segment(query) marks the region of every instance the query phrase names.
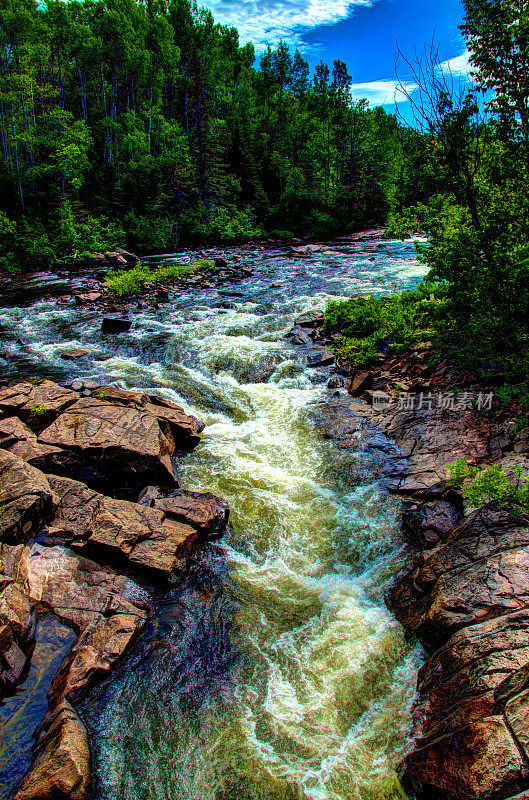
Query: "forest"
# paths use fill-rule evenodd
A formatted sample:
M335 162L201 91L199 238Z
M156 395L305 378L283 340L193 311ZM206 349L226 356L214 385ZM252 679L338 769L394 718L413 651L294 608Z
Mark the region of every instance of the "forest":
M4 266L37 265L93 250L124 245L144 253L172 250L182 245L241 240L264 234L321 236L383 222L400 192L418 201L416 181L403 179L403 144L407 136L393 116L350 99L348 66L340 61L318 65L313 76L299 52L292 53L284 42L257 57L251 43L241 47L236 29L216 24L211 14L186 0L96 0L72 1L1 0L0 130L2 156L0 170L0 249Z

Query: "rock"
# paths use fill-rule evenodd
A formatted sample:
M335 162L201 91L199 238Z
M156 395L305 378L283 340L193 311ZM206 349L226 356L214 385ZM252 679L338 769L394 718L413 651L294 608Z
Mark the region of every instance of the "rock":
M20 383L0 391L0 410L7 416L17 416L28 424L33 430L38 430L49 425L63 411L79 399L78 394L51 381L46 380L38 384Z
M314 328L318 327L322 325L324 321L324 312L320 310L313 310L305 313L296 318L295 323L298 326L302 328Z
M164 399L156 395L128 391L119 389L115 387L99 387L92 392L92 396L114 403L118 403L138 409L138 407L155 417L161 423L167 425L177 445L186 449L193 449L200 441L200 433L204 427L203 423L193 416L187 414L182 407L175 403Z
M59 502L56 514L49 527L50 535L55 538L60 537L73 547L83 549L93 555L125 560L134 568L143 568L168 576L189 557L197 544L199 524L192 527L184 523L185 513L171 515L174 519L167 519L165 509L161 507L149 507L128 501L112 499L98 494L80 482L50 475L49 480ZM190 518L194 512L202 526L220 524L221 511L228 512L212 501L223 502L211 496L201 503L197 501L187 505ZM185 501L181 501L182 507L186 508Z
M121 252L116 251L114 252L107 252L104 254L107 262L113 267L123 267L127 265L127 260Z
M74 704L81 702L87 696L94 685L107 678L118 661L128 648L136 634L143 625L143 620L137 616L120 614L115 614L100 625L83 631L58 670L48 694L48 698L53 708L65 699Z
M87 732L77 713L68 702L64 701L49 717L47 724L35 746L35 759L29 771L24 777L12 796L12 800L83 800L87 797L90 784L90 753Z
M224 500L210 493L200 493L183 490L172 491L162 487L148 487L140 493L139 502L144 505L160 510L168 517L193 526L202 536L209 537L222 535L226 529L229 517L229 506Z
M321 252L328 250L324 245L314 244L308 244L303 246L291 247L291 255L302 256L309 256Z
M313 346L313 341L310 335L306 332L302 330L299 330L295 332L293 340L294 344L304 346Z
M325 366L329 366L333 364L335 360L335 356L333 352L329 350L325 350L321 354L308 359L307 366L310 368Z
M118 252L125 260L129 265L133 266L139 263L140 260L138 256L123 249L119 247Z
M0 574L0 696L10 693L23 678L29 666L29 660L34 642L37 618L35 609L27 597L10 577Z
M60 357L65 360L76 360L84 357L89 354L88 350L80 348L72 349L61 353Z
M175 452L175 444L169 423L145 411L91 397L80 399L38 436L38 442L70 451L70 460L66 463L73 476L86 478L95 481L116 482L118 486L135 485L154 480L171 483L175 481L171 459L171 455Z
M364 370L355 374L351 380L349 388L349 392L352 396L357 397L361 396L364 392L372 387L374 379L371 370Z
M61 545L49 547L36 543L23 547L15 560L13 567L22 590L37 607L51 609L64 623L82 631L89 628L97 628L116 613L137 618L139 626L145 621L150 603L149 595L130 577L120 575L110 566L103 566Z
M9 625L0 623L0 697L10 694L22 680L29 666L29 660L27 655L21 647L19 642L12 629Z
M427 649L432 650L441 644L458 629L521 608L529 597L529 587L524 576L529 562L529 518L523 516L515 517L504 511L497 511L490 505L471 515L451 531L438 547L424 553L398 577L388 596L389 603L405 626L415 631Z
M345 384L345 380L343 376L339 375L331 375L327 382L327 389L331 390L344 388Z
M93 291L91 292L82 293L74 295L74 300L77 305L87 305L95 303L102 298L102 292Z
M228 267L228 263L224 258L218 257L219 258L215 258L214 262L216 270L220 270L225 269Z
M492 798L509 798L529 780L529 770L502 716L492 716L445 737L408 756L405 761L404 787L419 800L431 800L439 798L452 798L456 800L488 800Z
M96 381L88 379L74 379L70 385L73 390L81 393L87 390L93 392L101 388L101 385Z
M449 526L445 508L441 508L441 526L436 504L428 504L426 518L434 511L435 524L439 525L440 539L438 545L422 553L395 578L387 593L387 602L406 627L417 635L430 655L419 672L417 697L414 710L414 747L401 764L404 786L419 800L441 797L451 800L464 799L514 798L529 782L529 738L524 734L529 727L529 592L526 575L529 564L529 517L486 506L465 518L451 530L443 533L440 528Z
M52 512L54 505L54 498L49 484L45 476L36 469L17 456L4 451L0 451L0 541L17 543L24 542L38 531Z
M414 544L426 549L433 547L462 519L462 512L450 501L438 500L438 501L419 503L404 501L402 525L403 530Z
M105 317L102 322L101 329L103 333L113 334L117 334L129 331L132 326L132 320L112 317Z

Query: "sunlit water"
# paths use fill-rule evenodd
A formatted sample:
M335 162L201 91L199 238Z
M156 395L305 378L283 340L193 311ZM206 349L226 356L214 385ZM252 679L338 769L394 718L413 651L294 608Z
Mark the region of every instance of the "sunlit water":
M376 242L332 244L332 254L294 260L283 251L244 249L232 250L254 264L254 274L237 285L180 295L157 311L140 311L130 334L102 338L98 315L46 300L25 307L0 309L6 374L42 374L61 379L73 373L150 389L182 403L206 422L201 445L181 462L182 478L186 488L212 491L228 499L232 511L230 532L223 543L209 546L197 559L187 584L171 593L112 681L82 710L92 732L95 772L94 798L104 800L394 800L403 796L393 769L407 742L416 653L383 603L384 584L398 567L400 543L394 503L378 488L360 454L344 452L319 437L313 422L314 410L325 395L326 371L305 368L304 354L285 339L298 312L324 307L331 297L384 292L412 285L422 273L409 244ZM60 352L78 345L90 349L90 360L71 366L60 359Z

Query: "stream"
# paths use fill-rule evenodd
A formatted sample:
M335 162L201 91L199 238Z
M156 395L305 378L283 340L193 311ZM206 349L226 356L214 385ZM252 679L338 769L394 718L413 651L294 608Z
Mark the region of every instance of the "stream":
M414 286L424 273L411 243L370 239L355 241L345 238L308 257L293 257L285 247L244 246L224 249L224 257L251 266L254 274L232 285L184 290L158 309L136 308L130 333L104 337L99 314L56 299L74 288L90 287L90 275L74 277L53 273L37 275L0 300L0 368L3 377L45 376L60 381L80 376L129 388L145 388L182 404L206 423L199 448L181 460L181 481L187 489L213 492L227 499L231 507L230 530L224 540L207 545L196 557L185 584L172 589L109 683L99 689L81 709L92 738L95 800L393 800L404 797L393 767L407 748L418 651L383 604L384 585L401 565L397 505L377 484L364 455L340 449L317 433L314 416L327 393L328 369L306 367L306 351L286 338L297 315L310 309L324 309L330 298L366 294L378 295ZM77 346L89 350L89 358L66 362L59 354ZM51 296L40 300L38 287L45 284Z

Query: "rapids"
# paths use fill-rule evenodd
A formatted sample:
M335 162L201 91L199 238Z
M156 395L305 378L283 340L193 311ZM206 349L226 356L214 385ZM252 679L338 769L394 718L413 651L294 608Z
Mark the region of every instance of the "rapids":
M282 249L231 248L224 253L228 261L236 256L253 267L253 275L231 287L208 287L179 295L158 310L136 308L132 332L115 337L102 336L99 317L93 312L57 303L53 296L41 300L31 280L0 302L0 336L5 356L1 367L7 378L41 375L60 380L80 375L125 386L147 388L182 403L207 424L199 448L181 460L181 479L186 488L213 492L227 499L231 508L230 532L224 541L208 545L196 559L185 585L173 589L108 685L100 688L81 710L92 734L95 800L396 800L404 797L393 768L406 746L418 653L383 604L384 587L401 562L396 506L377 486L361 454L343 451L317 434L313 415L324 397L328 369L307 369L304 351L285 338L297 314L313 308L323 309L330 298L362 293L381 294L414 285L424 272L409 243L376 240L332 242L330 251L295 259ZM53 274L37 276L57 295L72 290L71 278ZM65 363L59 353L80 345L90 351L89 362Z

